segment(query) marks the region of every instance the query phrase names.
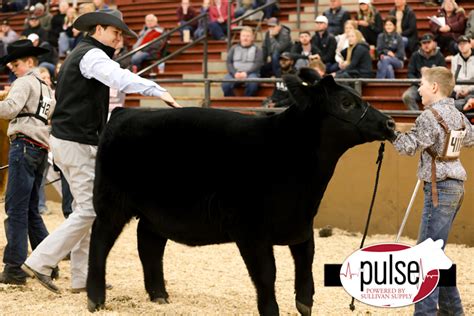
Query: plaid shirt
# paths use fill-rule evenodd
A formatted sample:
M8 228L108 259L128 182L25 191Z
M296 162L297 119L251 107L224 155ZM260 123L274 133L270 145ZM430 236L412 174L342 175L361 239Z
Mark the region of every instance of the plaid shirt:
M431 111L426 108L415 121L415 125L409 132L405 133L397 132L397 137L393 143L394 147L400 154L412 156L419 150L422 151L420 160L418 166L418 178L426 182L431 182L431 156L424 150L430 147L441 156L444 146L446 133L436 119ZM474 129L465 116L460 113L454 106L454 100L450 98L445 98L431 105L440 115L451 130L457 130L462 127L461 118L466 126L466 136L462 145L469 147L474 146ZM448 178L466 181L466 172L459 159L449 161L436 160L436 178L438 182Z

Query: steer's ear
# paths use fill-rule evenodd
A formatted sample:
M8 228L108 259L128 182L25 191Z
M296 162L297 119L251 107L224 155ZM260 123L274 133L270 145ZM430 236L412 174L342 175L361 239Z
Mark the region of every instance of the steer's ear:
M311 93L312 83L307 82L302 80L298 77L294 75L283 75L283 79L291 96L294 100L299 108L304 108L310 105L312 101L311 98Z
M312 68L305 67L301 67L298 73L298 75L302 81L310 83L314 85L319 81L321 80L321 76L320 75L317 71Z
M338 85L335 81L333 76L331 75L326 75L320 80L319 85L322 87L329 90L330 91L334 91L332 90L339 86Z

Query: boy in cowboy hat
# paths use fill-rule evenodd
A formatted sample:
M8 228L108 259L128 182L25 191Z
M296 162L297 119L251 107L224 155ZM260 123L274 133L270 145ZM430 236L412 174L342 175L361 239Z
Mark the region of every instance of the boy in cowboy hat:
M21 267L27 256L29 237L32 250L47 236L48 232L38 210L39 189L42 179L43 172L47 162L49 130L48 122L55 106L53 92L41 79L39 72L36 67L38 63L37 56L47 53L46 49L34 46L30 40L20 40L9 44L7 51L7 55L0 59L0 64L9 66L18 79L13 83L7 97L0 104L0 119L10 120L7 134L11 141L9 153L9 170L5 206L7 217L5 221L5 229L7 241L3 256L4 270L0 275L0 283L25 285L27 275L22 271Z
M67 57L58 76L56 91L57 106L52 118L52 133L50 141L56 164L60 168L69 184L74 199L73 212L63 224L41 243L25 262L23 270L52 292L59 293L59 289L52 281L50 276L52 269L71 251L72 292L77 293L85 290L87 274L90 230L96 215L93 207L92 198L96 155L99 136L106 124L109 104L109 89L113 88L125 93L140 93L144 95L157 97L174 107L180 107L167 91L155 83L120 67L118 63L111 59L117 46L120 42L123 34L136 37L135 33L123 22L121 13L116 10L102 10L81 15L74 21L73 28L89 33Z

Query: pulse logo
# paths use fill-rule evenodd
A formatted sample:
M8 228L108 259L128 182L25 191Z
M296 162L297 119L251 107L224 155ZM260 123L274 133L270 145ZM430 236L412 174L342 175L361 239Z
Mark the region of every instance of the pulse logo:
M452 262L445 254L442 249L443 241L438 239L435 243L432 239L428 239L414 247L397 243L385 243L368 246L356 251L343 262L340 272L340 277L342 285L349 294L361 302L378 307L399 307L413 304L423 299L433 292L439 282L439 269L448 269L452 266Z

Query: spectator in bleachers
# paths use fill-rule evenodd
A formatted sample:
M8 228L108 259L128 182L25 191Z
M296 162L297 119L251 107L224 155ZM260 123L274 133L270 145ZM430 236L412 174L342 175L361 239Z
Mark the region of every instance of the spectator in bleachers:
M328 32L328 20L326 16L320 15L315 20L316 27L316 31L311 40L312 45L318 48L320 52L316 54L315 59L320 59L325 64L328 69L332 68L336 62L335 59L335 55L337 44L336 40L333 34Z
M285 82L281 81L275 83L275 87L271 95L262 102L263 107L273 108L278 107L288 107L294 102L289 93ZM280 55L280 63L281 75L288 74L296 74L296 70L294 67L294 60L292 54L288 52L285 52Z
M454 0L444 0L441 8L438 13L438 17L442 19L445 23L441 26L432 19L430 19L430 30L435 36L435 38L442 52L446 52L452 55L457 54L457 47L456 42L459 36L465 33L466 19L464 10L458 6Z
M194 33L194 38L196 39L204 35L205 30L204 27L204 22L205 21L201 20L198 22L198 26ZM202 6L201 6L199 14L200 15L209 11L210 0L203 0ZM209 18L208 21L209 23Z
M52 15L47 11L46 10L45 5L39 2L35 4L34 9L33 15L37 16L40 22L42 28L48 31L51 29L51 25Z
M21 34L22 35L26 37L31 34L33 33L37 34L42 42L48 40L48 33L41 25L39 20L37 16L33 15L28 18L27 19L27 23L28 25Z
M315 59L317 54L320 54L320 50L316 46L312 44L311 40L311 36L309 31L301 31L299 34L299 41L295 42L291 49L292 58L295 60L294 69L298 70L302 67L308 67L311 59Z
M95 9L95 5L92 3L83 3L79 5L78 13L78 17L79 16L83 14L96 11Z
M459 53L454 56L451 61L451 71L456 81L470 81L474 80L474 51L471 46L470 41L470 37L463 35L458 38L458 49ZM457 85L454 87L455 99L456 99L455 103L457 108L461 110L470 98L474 97L474 85Z
M327 17L328 21L328 32L336 36L344 32L344 26L346 21L350 20L350 13L341 6L341 0L329 0L329 8L322 14Z
M231 6L231 15L232 16L228 17L228 2L224 0L213 0L209 8L209 16L210 22L208 26L209 27L209 31L213 39L218 40L226 40L226 35L230 36L229 32L227 29L227 22L228 18L233 19L234 13L234 8L235 7Z
M321 78L326 74L326 67L324 63L323 64L321 60L312 60L309 65L309 67L317 71Z
M234 14L235 16L235 18L237 18L245 14L247 11L252 9L253 0L237 0L237 6Z
M369 50L369 46L363 39L362 33L357 30L348 32L349 47L343 50L341 53L345 60L339 65L340 70L330 74L338 78L372 78L372 61Z
M181 25L185 23L198 15L195 9L190 5L190 1L188 0L182 0L180 5L177 10L177 12L178 24ZM191 24L186 26L181 30L180 30L182 37L183 41L184 41L188 42L190 38L192 38L195 28L196 30L197 25L197 21L195 21L195 22ZM186 31L188 35L186 35L185 37Z
M72 26L74 21L77 17L77 13L75 7L69 7L66 12L65 18L63 19L61 27L61 32L59 33L58 44L59 57L65 57L67 53L71 51L75 46L76 42L76 38L80 32L76 30L74 31Z
M404 42L405 47L410 54L416 51L419 47L418 35L417 26L416 16L413 10L406 4L406 0L395 0L395 7L389 11L389 15L395 16L396 20L396 31L401 35Z
M69 8L69 4L67 0L62 0L59 2L58 9L58 13L52 17L50 35L49 33L50 42L53 46L58 47L58 44L60 33L65 32L64 28L63 30L63 25L65 21L66 15L66 13Z
M474 8L470 13L467 19L466 26L465 35L467 36L471 39L471 43L473 46L474 49Z
M391 79L395 78L395 69L403 68L403 62L405 58L405 52L403 40L400 34L396 32L396 18L393 16L388 16L384 22L384 32L380 33L377 40L377 53L379 60L377 64L377 71L376 78L383 79Z
M339 71L339 64L343 62L344 58L341 53L342 51L343 50L349 46L349 42L347 36L348 33L352 31L357 30L357 22L354 20L347 20L344 26L344 33L340 34L341 35L336 36L337 45L336 49L335 58L336 63L331 66L331 67L326 69L328 73L332 73L337 71L338 69ZM363 40L365 41L364 37Z
M268 30L265 34L264 40L262 45L263 57L263 66L261 70L262 77L280 76L280 71L279 58L282 53L291 51L292 44L291 37L291 30L286 26L282 25L276 17L272 17L267 21Z
M34 47L39 47L47 50L48 52L38 57L38 66L43 67L49 70L51 78L54 76L55 68L58 61L58 57L57 50L47 41L40 41L39 35L32 33L28 36L28 40L32 42Z
M376 45L377 38L379 33L383 32L383 25L381 16L377 9L372 5L370 0L359 0L359 9L356 20L357 20L358 28L369 45Z
M265 19L263 20L267 20L277 15L279 11L279 7L278 0L274 0L277 2L273 5L271 5L263 10L264 14L263 18ZM253 0L253 7L254 9L264 5L270 2L275 1L273 0Z
M446 66L445 59L437 45L437 44L434 40L434 34L428 33L423 35L420 41L421 43L421 48L417 51L413 53L410 59L408 67L408 79L421 79L421 70L426 67L430 68L434 66ZM403 93L402 100L409 110L419 110L417 102L422 101L418 92L419 84L413 84Z
M254 44L254 33L251 27L246 26L241 30L239 43L231 47L228 53L226 65L229 73L225 75L225 79L237 79L258 78L260 73L260 69L262 66L262 50L258 46ZM254 96L257 92L260 84L253 82L245 83L245 96ZM234 96L233 88L238 84L231 82L224 82L222 85L222 89L224 93L224 96Z
M138 36L137 42L133 45L133 49L152 41L162 35L165 31L163 27L159 26L157 17L153 14L148 14L145 18L145 24ZM166 44L166 40L161 40L134 54L133 54L131 59L132 67L133 71L136 72L140 69L142 64L146 61L152 59L160 58L162 54Z
M10 26L7 20L3 20L0 26L0 57L1 57L7 54L7 46L13 42L17 40L18 40L19 36Z
M105 2L105 0L93 0L92 3L94 4L95 10L96 11L109 9L109 7Z
M4 12L15 12L24 10L28 5L28 0L10 0L12 1L5 0L7 1L2 1L1 11Z

